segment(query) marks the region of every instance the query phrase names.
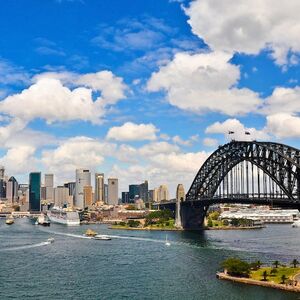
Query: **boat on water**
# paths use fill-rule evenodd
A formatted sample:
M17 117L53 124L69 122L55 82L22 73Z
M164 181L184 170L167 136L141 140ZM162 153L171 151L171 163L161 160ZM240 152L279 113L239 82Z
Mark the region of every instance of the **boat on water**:
M50 226L50 221L48 217L43 212L38 218L36 222L37 222L38 225L46 226Z
M292 225L293 228L297 228L300 227L300 220L296 220L298 221L295 221Z
M98 235L97 233L97 235L93 237L93 239L98 240L111 240L111 238L109 236L105 235Z
M84 235L88 237L96 237L98 234L96 231L89 229L87 229Z
M55 239L53 238L49 238L48 237L47 242L52 243L54 243Z
M74 210L69 208L65 208L53 207L52 209L47 212L47 216L48 216L51 222L65 225L70 226L75 226L80 225L80 217L78 212Z
M172 245L171 244L168 240L167 238L167 234L166 236L165 245L168 246Z
M14 220L13 215L12 217L11 215L6 218L6 223L7 225L11 225L14 224Z

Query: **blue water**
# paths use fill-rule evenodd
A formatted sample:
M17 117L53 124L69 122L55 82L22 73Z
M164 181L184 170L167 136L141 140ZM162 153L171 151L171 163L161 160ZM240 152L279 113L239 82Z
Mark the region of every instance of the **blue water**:
M17 219L14 225L7 226L2 218L0 225L0 299L194 299L300 299L296 294L260 287L243 285L225 281L217 280L215 274L224 259L231 256L266 262L277 260L288 263L294 258L300 259L300 229L295 229L288 225L273 225L261 230L237 231L207 231L200 233L178 232L168 232L168 238L171 242L171 247L166 247L164 243L166 232L109 230L105 225L70 227L52 224L49 228L35 226L29 219ZM98 232L114 236L111 241L97 241L85 238L81 235L90 227ZM46 242L49 237L55 237L53 245Z

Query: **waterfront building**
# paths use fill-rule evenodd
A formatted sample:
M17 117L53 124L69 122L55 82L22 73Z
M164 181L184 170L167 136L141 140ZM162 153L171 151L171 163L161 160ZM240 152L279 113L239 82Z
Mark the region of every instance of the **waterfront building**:
M76 171L76 175L75 194L74 205L79 208L83 209L84 207L84 186L90 186L91 184L91 174L89 170L87 169L77 169Z
M69 194L69 189L63 186L56 186L58 187L54 188L54 205L57 207L61 207L68 206L70 201Z
M92 186L88 185L89 186L84 186L84 207L90 207L92 205L93 201L93 197Z
M105 198L104 191L104 173L95 173L95 202L102 201L100 202L104 202Z
M158 201L165 201L169 200L169 193L167 185L160 185L158 189Z
M18 197L18 183L16 179L12 176L13 177L10 177L7 183L6 190L6 196L7 200L11 202L12 203L17 201Z
M135 184L131 184L130 186L129 184L129 202L134 203L134 199L140 197L140 185Z
M29 175L29 210L32 211L40 211L40 204L41 196L40 198L41 180L41 173L39 172L31 172Z
M295 221L300 219L300 211L293 209L271 209L245 208L247 209L242 209L230 211L225 211L221 213L220 218L223 219L240 219L242 218L254 220L260 220L265 223L292 223Z
M117 205L118 203L118 179L116 178L108 178L108 204L111 205Z
M129 203L129 192L122 192L122 203Z

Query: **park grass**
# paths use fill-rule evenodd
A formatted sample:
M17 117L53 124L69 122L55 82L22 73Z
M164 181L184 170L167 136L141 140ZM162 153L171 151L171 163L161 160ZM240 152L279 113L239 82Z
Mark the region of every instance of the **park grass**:
M255 271L251 271L250 276L251 279L258 280L263 280L263 272L266 271L267 271L268 275L267 277L267 281L277 283L281 283L281 279L282 275L285 275L287 279L292 279L295 274L300 273L300 268L286 267L279 267L275 270L277 270L277 273L273 274L270 274L270 273L273 268L274 267L263 267Z

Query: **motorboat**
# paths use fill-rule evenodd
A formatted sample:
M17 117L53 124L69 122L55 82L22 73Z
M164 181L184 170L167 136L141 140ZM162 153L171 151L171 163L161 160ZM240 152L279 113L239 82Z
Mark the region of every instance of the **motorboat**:
M52 243L54 243L55 239L53 238L48 238L47 242Z
M92 238L96 240L111 240L111 238L109 236L105 235L96 235Z
M300 227L300 220L296 220L298 221L295 221L292 225L293 228L297 228Z
M7 225L11 225L14 224L14 220L13 215L12 217L11 215L6 218L6 223Z
M50 221L48 217L46 217L48 216L42 213L38 218L37 221L38 225L46 226L50 226Z
M172 245L171 244L168 240L166 235L165 245L168 246Z

